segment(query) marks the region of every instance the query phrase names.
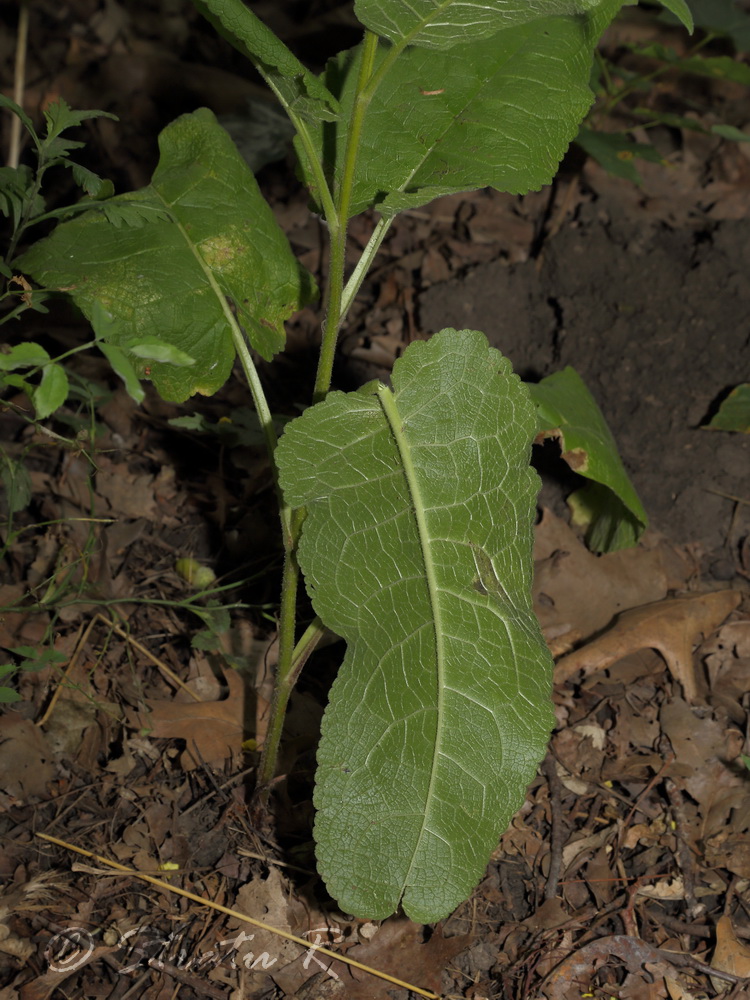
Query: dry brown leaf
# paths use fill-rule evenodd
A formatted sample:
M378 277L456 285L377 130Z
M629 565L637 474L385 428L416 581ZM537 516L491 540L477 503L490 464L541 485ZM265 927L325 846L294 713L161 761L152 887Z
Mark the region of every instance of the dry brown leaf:
M568 955L553 971L542 984L541 992L549 1000L568 1000L571 996L571 984L575 983L575 995L580 996L585 993L596 969L618 960L626 966L629 973L639 978L644 987L648 984L641 968L647 962L658 963L661 956L657 949L638 938L625 935L613 935L595 940Z
M726 972L741 977L750 977L750 946L738 939L734 931L731 918L726 915L719 918L716 927L716 944L711 964L716 970ZM712 977L712 983L717 991L725 991L727 987L727 981Z
M669 589L676 589L684 584L685 567L677 554L664 543L657 542L652 547L644 546L598 556L589 551L568 524L545 508L541 521L535 530L535 550L534 607L546 640L555 656L568 652L574 646L609 624L615 615L625 610L662 599Z
M471 945L471 934L447 938L443 936L441 925L437 925L426 942L422 926L401 918L391 918L385 922L367 944L356 946L347 952L348 957L426 990L439 991L442 972L455 956ZM360 971L334 963L333 967L345 983L347 1000L390 1000L393 985Z
M665 975L664 981L668 991L670 1000L698 1000L698 995L687 990L684 986L671 976Z
M742 596L738 591L726 590L665 600L627 611L621 614L612 628L599 638L558 661L555 668L555 682L564 683L580 670L586 675L605 670L618 660L640 649L653 647L662 654L674 679L682 684L686 699L694 702L698 696L697 683L692 661L692 653L697 637L713 632L740 602Z
M718 868L725 868L741 878L750 878L750 837L747 830L733 836L724 830L706 838L705 847L705 861L707 865ZM745 803L745 815L747 815L747 803Z
M233 908L286 933L297 933L292 924L290 909L290 886L278 869L272 867L265 878L257 876L239 889ZM235 961L246 969L269 969L272 976L284 967L294 962L304 954L304 949L299 945L267 930L243 923L235 932L238 945L235 951ZM300 964L296 985L301 985L307 977L303 972Z
M42 732L29 720L22 718L17 712L9 712L0 717L0 788L24 802L30 797L47 796L47 783L54 778L54 768L51 761L52 755Z
M155 519L157 511L154 492L154 477L145 474L133 475L124 463L100 469L97 476L96 487L97 494L107 500L113 514L135 519L140 518Z
M224 700L205 702L187 702L155 700L146 700L150 713L130 713L130 722L135 727L148 730L151 737L184 739L188 745L181 759L182 766L187 770L195 769L203 764L219 768L227 758L240 753L243 740L244 696L242 677L233 670L228 670L225 676L229 690L228 696Z

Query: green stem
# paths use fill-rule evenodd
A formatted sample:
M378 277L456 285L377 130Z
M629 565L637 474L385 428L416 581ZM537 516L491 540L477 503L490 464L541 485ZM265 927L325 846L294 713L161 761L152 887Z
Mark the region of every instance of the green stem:
M294 552L289 550L285 554L279 621L279 652L268 726L257 774L257 788L263 801L267 800L270 783L275 774L279 748L287 706L293 685L290 681L292 674L293 653L295 641L296 599L299 576L299 569Z
M291 508L285 503L278 481L278 476L274 456L277 443L277 437L269 407L253 360L243 334L225 300L223 300L232 319L231 326L234 345L246 378L249 385L264 437L270 461L274 483L278 499L285 551L289 551L293 545L292 516Z
M330 240L330 258L326 307L319 360L313 396L315 402L323 400L330 388L337 337L342 319L342 307L348 218L350 213L359 147L365 115L373 92L366 89L372 75L379 38L368 30L364 39L357 89L349 123L342 173L336 208L336 221L334 225L329 224Z
M314 179L316 187L312 193L319 201L326 219L330 226L335 224L337 217L333 199L325 175L322 163L319 157L307 123L303 118L297 115L276 83L273 74L266 73L262 64L254 59L254 65L278 100L284 109L297 134L306 156L310 172Z
M340 319L343 321L355 297L393 221L394 216L382 217L376 225L367 244L344 289L342 298Z
M262 751L258 770L257 787L261 802L267 801L271 782L275 774L279 748L289 699L303 667L327 630L317 616L303 634L299 641L284 658L284 664L282 669L282 649L283 635L280 630L279 660L275 681L268 728ZM286 578L282 588L282 601L284 593Z

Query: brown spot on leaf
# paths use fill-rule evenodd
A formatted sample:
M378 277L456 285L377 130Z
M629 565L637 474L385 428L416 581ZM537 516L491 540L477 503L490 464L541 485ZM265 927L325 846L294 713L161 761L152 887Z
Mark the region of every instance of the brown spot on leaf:
M576 448L562 453L563 460L576 472L584 472L588 467L589 456L586 450L581 448Z

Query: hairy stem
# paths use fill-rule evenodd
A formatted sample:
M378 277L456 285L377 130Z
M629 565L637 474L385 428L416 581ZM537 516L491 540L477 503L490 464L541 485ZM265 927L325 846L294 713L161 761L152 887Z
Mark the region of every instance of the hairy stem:
M294 551L289 549L285 553L279 620L279 657L277 666L268 728L262 751L257 778L257 787L262 800L267 800L270 783L275 774L279 747L288 702L293 686L293 654L295 643L296 599L300 572Z

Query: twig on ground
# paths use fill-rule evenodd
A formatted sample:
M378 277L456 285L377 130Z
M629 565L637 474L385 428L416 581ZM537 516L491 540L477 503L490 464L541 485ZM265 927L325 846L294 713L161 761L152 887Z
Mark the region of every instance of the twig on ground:
M695 866L686 835L687 823L681 791L673 779L667 777L665 784L675 823L677 844L676 857L682 873L686 903L689 915L695 918L702 910L702 906L698 902L695 893Z
M562 793L562 785L557 770L557 763L553 755L548 755L542 766L542 770L548 782L551 822L550 865L544 893L544 899L552 899L557 895L562 865L563 835L563 818L561 801Z

